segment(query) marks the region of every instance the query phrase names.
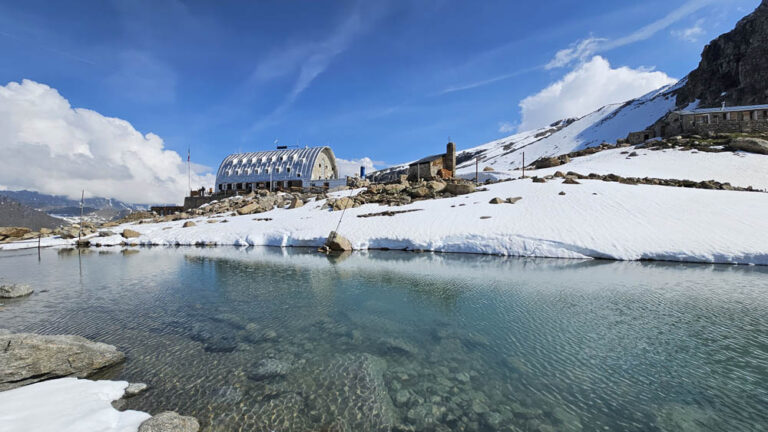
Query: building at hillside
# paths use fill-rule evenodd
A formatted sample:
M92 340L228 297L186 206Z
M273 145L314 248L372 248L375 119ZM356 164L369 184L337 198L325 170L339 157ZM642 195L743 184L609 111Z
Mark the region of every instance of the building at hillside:
M430 180L438 178L450 178L454 176L456 165L456 150L454 142L449 142L446 147L446 153L426 157L414 162L410 163L408 169L408 180L412 181L425 180Z
M704 135L708 133L741 133L768 132L768 105L755 105L751 106L740 106L686 110L673 111L646 130L628 134L627 141L631 144L639 144L651 138L690 134Z
M336 185L340 180L335 156L331 148L323 146L294 149L279 146L277 150L234 154L227 156L222 162L217 172L214 195L247 192L260 189L277 190L301 190L315 187L327 189L341 185Z

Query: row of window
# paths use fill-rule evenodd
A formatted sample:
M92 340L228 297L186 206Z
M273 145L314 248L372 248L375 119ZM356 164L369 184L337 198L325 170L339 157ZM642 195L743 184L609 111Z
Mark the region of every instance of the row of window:
M702 115L698 115L692 120L695 122L699 122L707 124L712 123L716 123L722 120L739 120L737 121L751 120L768 119L768 109L763 111L739 112L717 113Z
M269 157L265 156L259 157L254 157L250 158L250 163L255 164L259 163L274 162L278 160L285 161L289 158L285 155L277 156L273 155ZM249 164L249 158L237 159L239 158L234 158L227 164L230 166L236 165L241 163L244 164ZM299 158L297 154L293 154L290 158L291 160L295 161ZM304 162L306 158L302 158L302 162Z
M226 176L239 175L248 175L259 174L263 173L268 174L271 172L271 167L267 167L263 168L259 167L251 167L247 168L230 168L225 171ZM279 167L275 167L275 173L281 173L283 168ZM291 173L291 166L285 168L286 173ZM296 175L299 177L302 175L300 173Z

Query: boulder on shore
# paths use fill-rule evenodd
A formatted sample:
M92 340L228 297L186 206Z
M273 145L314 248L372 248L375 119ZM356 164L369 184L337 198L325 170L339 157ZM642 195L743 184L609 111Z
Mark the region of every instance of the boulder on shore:
M30 286L22 284L11 284L9 285L0 285L0 298L16 298L26 296L32 294L34 290Z
M156 415L145 421L139 427L138 432L195 432L199 431L200 426L198 422L194 417L184 416L172 411L167 411Z
M127 239L130 238L137 238L141 236L142 235L138 232L130 229L124 229L121 236Z
M0 227L0 239L5 238L20 238L26 234L30 233L32 229L21 227Z
M0 367L0 391L8 390L48 379L67 377L86 378L99 371L122 362L125 358L124 354L111 345L91 341L83 337L72 335L41 335L25 333L0 333Z
M337 233L336 231L331 231L325 244L331 251L350 251L353 249L350 241Z

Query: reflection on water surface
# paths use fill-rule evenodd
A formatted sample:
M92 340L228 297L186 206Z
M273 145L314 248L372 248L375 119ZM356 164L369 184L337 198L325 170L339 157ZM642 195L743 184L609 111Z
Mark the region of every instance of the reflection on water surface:
M100 250L46 250L42 253L0 252L0 279L32 284L38 291L29 298L5 302L0 308L0 327L44 333L72 333L119 346L129 356L125 364L107 377L151 384L152 390L129 401L129 408L155 412L167 409L198 417L206 430L343 431L415 430L420 431L768 431L768 269L756 267L518 259L463 255L372 252L331 258L304 250L211 248L157 248L134 251Z

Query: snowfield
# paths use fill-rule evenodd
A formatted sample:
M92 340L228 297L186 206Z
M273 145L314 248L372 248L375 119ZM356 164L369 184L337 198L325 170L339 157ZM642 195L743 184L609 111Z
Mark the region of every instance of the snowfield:
M357 250L380 248L560 258L600 258L620 260L655 260L768 265L768 193L721 191L642 185L630 185L583 179L578 185L563 184L560 178L542 184L523 179L487 185L487 190L457 197L416 202L405 206L391 207L370 204L347 210L339 228L339 233L348 238ZM141 237L127 240L118 235L92 239L104 245L117 245L124 241L136 245L185 245L206 244L249 246L322 246L329 232L335 229L343 212L320 209L324 201L310 202L298 209L277 209L255 215L235 216L223 215L215 219L226 223L208 223L205 217L192 219L198 226L182 228L184 221L124 225L111 230L118 233L127 228L140 232ZM489 204L493 197L523 197L515 204ZM362 218L357 216L386 211L418 210L410 213ZM73 240L45 239L43 245L72 244ZM1 245L5 249L37 246L34 242ZM332 195L343 196L354 192L346 191Z
M129 383L122 381L95 381L73 378L63 378L36 383L0 393L0 432L135 432L142 422L150 418L149 414L137 411L119 411L112 407L111 402L122 397Z

